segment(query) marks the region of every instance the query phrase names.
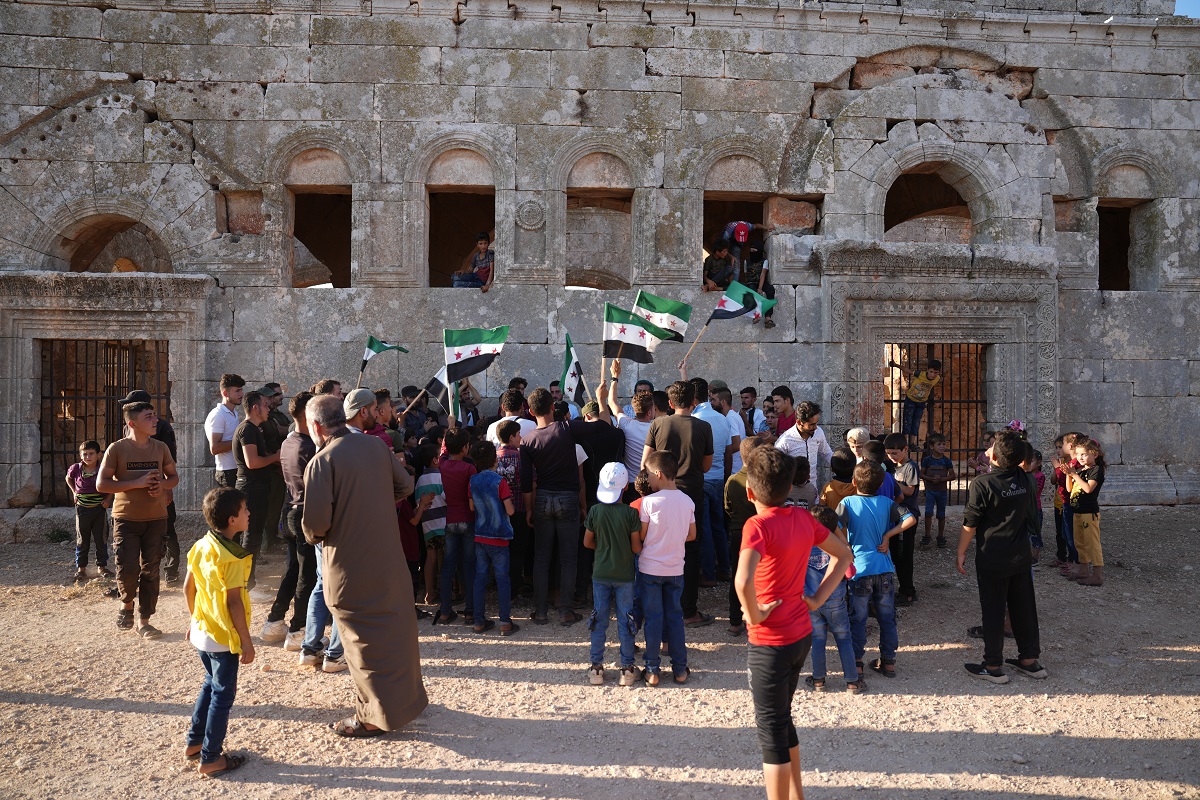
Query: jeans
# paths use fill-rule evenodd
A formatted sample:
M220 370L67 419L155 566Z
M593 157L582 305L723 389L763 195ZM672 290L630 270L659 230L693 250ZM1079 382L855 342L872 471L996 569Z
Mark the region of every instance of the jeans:
M272 547L278 540L288 538L283 534L285 522L282 515L286 508L287 492L281 469L275 468L269 476L268 483L269 491L264 520L264 535L267 547Z
M554 545L558 544L559 576L559 611L564 615L571 611L571 589L575 585L578 539L578 531L580 523L578 491L548 491L539 489L535 495L533 512L534 554L534 586L536 615L543 616L548 614L549 574Z
M510 552L510 580L514 587L533 584L533 559L532 536L523 510L518 509L517 513L509 517L514 533L509 546Z
M834 591L827 602L815 611L810 611L810 617L813 628L812 639L812 676L818 680L826 676L826 644L828 635L832 634L836 644L846 682L855 682L858 678L855 655L851 634L851 629L846 600L846 584L842 581Z
M485 621L485 598L490 566L494 574L497 587L499 610L499 617L502 623L511 624L511 601L510 556L509 547L474 542L474 551L475 556L473 589L474 597L474 621L476 625L483 625Z
M1068 560L1072 563L1079 563L1079 556L1074 538L1074 512L1070 505L1066 503L1062 511L1062 532L1065 540L1068 556Z
M269 483L265 480L244 480L238 479L236 487L245 494L247 507L250 517L247 529L241 536L241 545L254 556L247 582L247 588L252 589L256 583L255 575L261 547L270 489Z
M160 590L160 566L163 541L166 529L166 519L147 521L135 521L113 517L114 530L113 539L118 585L121 603L132 604L136 597L139 607L139 616L145 620L155 613Z
M452 275L452 286L458 288L481 288L485 283L474 271L466 274L458 274Z
M286 538L288 559L286 571L281 580L278 592L267 619L271 622L282 620L294 600L294 610L289 631L305 629L309 599L316 582L316 549L306 541L301 530L302 505L288 508L285 520L290 535Z
M894 573L884 573L857 578L850 582L851 606L851 630L854 653L857 660L863 660L866 643L866 626L869 604L874 602L880 631L879 649L881 658L885 663L894 662L898 641L895 612L896 577Z
M735 582L731 579L728 589L728 599L730 626L735 627L743 624L743 614L739 598L736 592ZM729 530L729 553L732 564L736 564L740 556L741 544L743 531L739 528Z
M915 437L919 436L919 430L926 406L924 402L918 403L906 398L903 402L902 409L902 434L909 435Z
M465 598L464 616L468 619L474 617L474 593L476 562L474 534L474 524L469 523L447 523L445 527L445 540L440 578L440 613L444 618L453 612L453 580L461 565L463 577L463 587Z
M728 549L728 537L725 524L723 495L724 489L723 482L705 480L704 485L704 505L698 508L698 518L702 515L706 521L704 528L707 533L700 541L701 565L701 572L704 578L710 580L715 579L717 573L726 574L730 573L730 565Z
M634 666L634 642L635 630L633 613L634 593L634 582L606 581L593 579L592 583L593 601L593 609L589 622L589 629L591 633L590 663L594 665L602 665L611 606L615 603L618 639L620 646L620 665L622 669Z
M790 763L790 748L798 747L799 741L791 712L792 700L799 682L802 667L812 644L812 636L806 636L793 643L779 646L749 644L747 654L748 672L763 763L775 765Z
M317 543L314 547L316 581L309 598L305 637L302 647L303 654L310 655L320 653L322 649L322 638L326 624L331 626L329 646L325 650L326 659L336 660L343 655L343 648L341 643L337 625L324 601L322 573L322 545Z
M76 569L83 569L88 566L90 550L94 542L96 552L96 564L102 569L106 568L108 563L107 528L107 510L102 506L87 507L75 506L77 534L75 553Z
M211 652L197 651L206 671L205 678L195 704L186 741L188 747L202 745L200 757L202 765L213 763L221 757L230 712L236 696L239 664L239 655L228 652Z
M680 604L684 581L682 576L657 576L639 572L640 595L644 616L645 649L644 658L646 667L656 673L661 665L660 649L664 636L668 646L674 674L681 675L687 670L687 656L684 632L684 615Z
M1019 569L1012 575L986 573L976 569L984 635L984 649L983 664L991 666L1003 665L1004 617L1007 609L1011 623L1013 635L1017 644L1019 659L1037 659L1040 654L1039 630L1032 572L1028 569Z
M1039 506L1037 514L1038 520L1036 530L1031 533L1031 545L1040 551L1043 548L1044 544L1041 533L1044 519L1043 511Z
M926 487L925 494L925 514L928 518L933 513L936 505L936 519L945 519L949 493L948 490L931 490Z

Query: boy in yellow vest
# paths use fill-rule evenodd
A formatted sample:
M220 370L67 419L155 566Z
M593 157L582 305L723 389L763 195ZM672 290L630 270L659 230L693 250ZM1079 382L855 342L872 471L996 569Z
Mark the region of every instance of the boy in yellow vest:
M189 640L197 650L205 668L206 676L195 705L184 752L188 759L198 759L200 775L207 777L231 771L245 763L245 757L222 752L230 713L236 695L239 664L251 664L256 654L249 632L251 612L247 583L253 556L237 542L235 537L249 526L249 513L244 493L233 488L213 488L203 499L203 511L210 528L208 533L194 544L187 556L188 571L184 591L191 618Z

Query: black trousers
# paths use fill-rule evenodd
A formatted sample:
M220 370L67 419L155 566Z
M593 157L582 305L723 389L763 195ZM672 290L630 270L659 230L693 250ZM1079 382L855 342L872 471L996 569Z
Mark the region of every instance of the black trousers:
M177 512L174 500L167 506L167 528L163 543L163 555L162 568L168 580L173 581L178 578L180 561L180 549L176 527Z
M899 585L899 594L906 596L915 596L916 592L913 581L914 565L914 555L916 536L916 526L913 526L891 540L890 552L892 556Z
M798 735L791 714L792 700L799 682L800 674L811 647L811 634L793 643L776 646L749 644L747 654L750 684L763 763L775 765L790 763L790 749L799 745Z
M1040 655L1040 637L1032 571L1028 568L1021 568L1011 574L997 574L984 572L977 569L977 577L984 633L984 652L983 663L992 667L1003 664L1004 618L1007 609L1018 650L1018 657L1022 659L1037 659Z
M250 573L247 583L247 588L253 588L256 582L255 574L263 538L263 533L269 499L270 487L266 480L238 480L236 487L245 494L249 517L248 527L241 537L241 545L253 554Z
M214 479L216 484L221 487L230 488L235 488L237 480L237 469L225 470L218 470L215 472Z
M731 626L737 626L743 624L743 615L742 610L735 586L735 581L731 578L728 589L729 605L729 617ZM737 566L740 555L742 535L742 529L730 526L729 533L729 546L731 571L736 577Z
M268 616L268 622L280 621L285 617L288 609L294 602L294 611L289 627L290 631L302 630L306 627L309 599L316 582L316 548L305 540L301 527L303 506L288 507L285 518L288 534L286 538L288 560L286 570L281 580L277 595Z
M140 618L146 619L155 613L160 591L160 567L162 552L162 543L165 536L166 520L134 521L113 517L113 542L116 560L116 572L121 603L131 604L137 599Z
M270 488L265 516L264 529L264 535L268 549L278 540L287 539L284 535L286 523L283 518L287 495L286 488L281 471L277 469L270 474L269 483Z

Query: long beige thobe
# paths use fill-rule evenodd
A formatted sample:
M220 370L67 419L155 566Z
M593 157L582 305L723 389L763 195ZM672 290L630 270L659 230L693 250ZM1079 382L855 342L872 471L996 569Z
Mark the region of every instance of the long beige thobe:
M422 680L413 588L400 536L394 502L413 493L413 479L378 437L345 433L326 442L305 469L305 497L302 525L307 540L323 544L322 570L325 600L337 622L357 697L356 719L392 731L403 727L427 708L428 701Z

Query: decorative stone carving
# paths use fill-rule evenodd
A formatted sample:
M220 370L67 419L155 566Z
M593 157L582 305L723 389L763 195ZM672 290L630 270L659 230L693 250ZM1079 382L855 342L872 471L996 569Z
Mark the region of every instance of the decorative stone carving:
M517 206L515 219L518 226L527 231L533 231L542 229L546 221L546 214L544 206L536 200L526 200Z

